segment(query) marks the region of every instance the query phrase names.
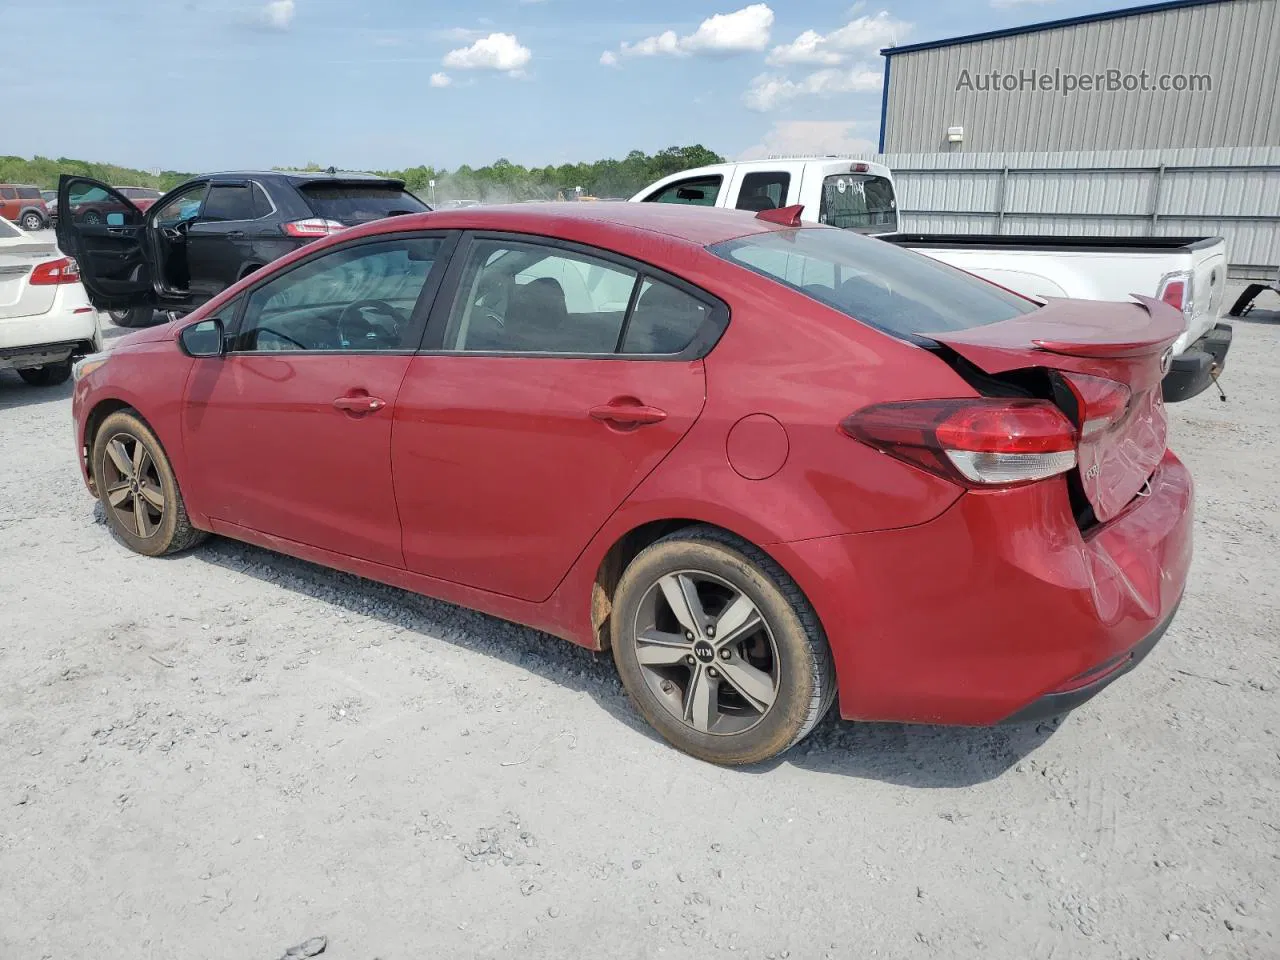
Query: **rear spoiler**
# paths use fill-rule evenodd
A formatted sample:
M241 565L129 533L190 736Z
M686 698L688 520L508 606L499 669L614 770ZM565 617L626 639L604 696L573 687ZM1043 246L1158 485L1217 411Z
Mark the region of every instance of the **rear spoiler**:
M1094 358L1126 358L1147 356L1161 353L1176 341L1186 329L1186 320L1182 312L1160 300L1138 294L1129 295L1144 308L1152 322L1143 334L1106 341L1100 340L1087 341L1075 340L1033 339L1032 343L1040 349L1061 355Z

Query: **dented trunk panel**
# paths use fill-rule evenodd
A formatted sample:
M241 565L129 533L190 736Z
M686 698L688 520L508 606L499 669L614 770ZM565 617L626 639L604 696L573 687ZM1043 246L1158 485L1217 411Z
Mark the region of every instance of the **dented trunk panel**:
M1125 412L1102 433L1082 438L1078 448L1078 475L1086 497L1100 523L1112 520L1143 491L1167 448L1167 417L1160 389L1172 345L1186 327L1182 312L1160 301L1135 295L1136 303L1128 304L1065 300L1052 302L1039 311L1003 322L932 336L991 376L1036 368L1059 372L1068 382L1074 373L1122 384L1131 392ZM1082 411L1066 410L1076 416L1077 427L1082 426Z

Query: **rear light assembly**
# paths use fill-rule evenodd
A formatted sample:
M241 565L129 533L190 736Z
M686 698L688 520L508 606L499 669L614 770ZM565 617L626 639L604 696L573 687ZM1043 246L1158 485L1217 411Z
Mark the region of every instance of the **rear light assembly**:
M978 398L968 399L912 401L874 405L858 411L841 422L842 432L891 456L966 487L991 487L1029 483L1067 472L1076 466L1078 430L1056 406L1043 400Z
M28 282L30 286L44 286L76 283L80 282L80 274L77 262L71 258L63 257L58 259L44 262L36 266L30 275Z
M347 227L340 222L321 218L310 218L282 224L282 230L286 235L297 238L312 239L324 237L341 232Z
M1131 390L1123 383L1076 373L1059 374L1075 400L1082 441L1093 439L1111 429L1123 420L1128 410L1131 398Z
M1168 274L1162 277L1156 298L1180 310L1187 315L1191 315L1194 309L1193 294L1193 287L1194 275L1187 270Z

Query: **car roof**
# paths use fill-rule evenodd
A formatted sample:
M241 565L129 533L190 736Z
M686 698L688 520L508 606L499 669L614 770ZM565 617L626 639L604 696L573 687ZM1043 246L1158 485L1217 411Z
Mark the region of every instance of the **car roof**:
M404 183L394 177L358 172L336 171L332 173L324 171L258 170L234 170L232 171L219 171L191 177L190 180L206 180L268 178L283 179L295 184L320 181L344 182L359 181L366 181L378 183Z
M758 219L749 212L691 205L601 201L593 203L551 202L469 207L400 216L382 220L358 229L372 233L422 229L488 230L538 234L590 243L610 238L623 239L640 231L703 247L745 236L785 229L780 225Z

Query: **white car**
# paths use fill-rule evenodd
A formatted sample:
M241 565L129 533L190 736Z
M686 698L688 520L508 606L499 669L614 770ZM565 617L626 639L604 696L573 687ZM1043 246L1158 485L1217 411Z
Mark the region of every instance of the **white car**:
M26 383L37 386L52 386L67 381L75 358L102 350L102 335L98 313L87 298L75 261L62 255L55 244L38 239L0 218L0 369L15 369Z

